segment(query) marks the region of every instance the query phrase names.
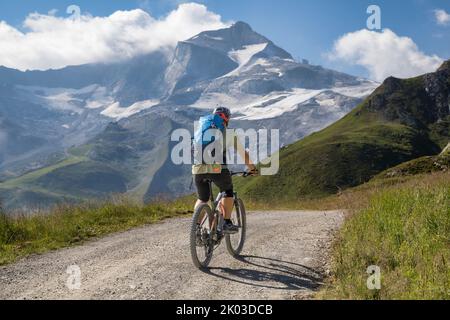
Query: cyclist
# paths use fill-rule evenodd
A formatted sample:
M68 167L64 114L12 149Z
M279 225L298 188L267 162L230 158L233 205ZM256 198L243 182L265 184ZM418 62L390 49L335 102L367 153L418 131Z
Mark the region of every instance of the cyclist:
M245 161L245 163L251 175L257 174L256 166L252 162L248 153L242 146L236 136L230 141L224 141L223 146L223 164L194 164L192 170L198 195L198 199L196 203L195 208L209 201L210 197L210 189L207 180L212 181L220 190L220 192L224 192L226 196L218 206L222 209L222 213L224 217L224 221L223 232L227 234L237 233L240 229L232 223L231 218L234 202L234 193L231 173L228 169L226 161L227 157L227 150L232 146ZM225 107L219 107L214 110L213 114L218 115L223 123L223 127L222 134L224 138L227 137L226 131L230 121L231 115L231 111Z

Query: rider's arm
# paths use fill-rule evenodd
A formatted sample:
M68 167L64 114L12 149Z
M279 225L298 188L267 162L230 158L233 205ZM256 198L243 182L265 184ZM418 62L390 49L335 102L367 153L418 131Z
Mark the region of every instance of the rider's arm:
M234 143L235 148L237 152L242 159L244 159L245 165L248 167L249 171L256 171L257 169L250 157L250 155L248 151L247 151L239 140L237 136L235 136Z

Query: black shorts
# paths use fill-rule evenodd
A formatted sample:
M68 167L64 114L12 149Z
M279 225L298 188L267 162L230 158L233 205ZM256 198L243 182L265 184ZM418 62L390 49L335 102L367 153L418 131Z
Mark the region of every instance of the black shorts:
M234 195L232 179L230 171L228 169L224 169L221 174L204 174L194 175L195 184L197 189L198 197L201 201L206 202L209 200L211 195L208 182L205 180L211 180L220 190L220 192L225 192L227 197L233 197Z

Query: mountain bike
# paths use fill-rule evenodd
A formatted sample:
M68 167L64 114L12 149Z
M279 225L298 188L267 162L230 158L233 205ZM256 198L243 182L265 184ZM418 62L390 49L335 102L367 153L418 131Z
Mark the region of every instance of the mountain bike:
M213 253L220 245L224 238L225 240L228 252L234 257L238 257L243 249L246 236L246 213L243 201L238 197L237 193L234 193L234 202L232 215L231 219L234 224L239 227L239 231L234 234L224 234L223 230L224 218L222 214L222 209L221 200L227 195L223 192L218 194L215 200L212 190L212 180L206 180L209 185L211 197L210 201L211 205L205 203L196 208L194 212L192 223L190 230L190 247L192 259L195 266L200 269L207 268L212 259ZM247 177L252 175L247 172L232 172L231 176L238 176Z

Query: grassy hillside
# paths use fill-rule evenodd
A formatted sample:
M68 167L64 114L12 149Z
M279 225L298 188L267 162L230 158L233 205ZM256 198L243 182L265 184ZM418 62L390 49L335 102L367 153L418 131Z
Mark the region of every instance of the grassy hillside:
M327 128L281 150L280 155L280 172L276 175L240 181L239 186L247 197L254 200L271 199L291 201L298 198L318 197L338 192L343 189L360 185L386 169L422 156L429 156L438 154L450 139L450 118L448 106L436 97L447 97L450 91L450 68L441 68L439 72L411 79L404 80L389 78L365 101L344 118Z
M121 193L126 191L127 178L118 171L106 164L89 160L86 156L70 156L65 160L51 166L28 173L18 178L12 179L0 184L0 189L4 192L22 190L30 192L51 194L76 198L91 197L101 197L109 193Z
M389 187L376 188L376 183L370 183L371 188L366 188L366 193L356 192L349 192L346 196L355 200L347 202L354 207L349 207L351 215L347 220L334 246L332 278L320 295L321 298L344 299L450 299L450 236L450 173L439 173L430 175L422 175L411 178L402 184ZM381 290L369 290L366 285L368 275L365 270L372 265L381 267ZM366 202L361 202L360 197L366 198Z
M441 154L434 156L427 156L412 160L394 167L386 170L376 176L375 179L383 179L395 177L408 176L420 174L423 174L441 171L450 171L450 143L445 150Z
M88 239L119 231L124 231L134 227L155 222L170 217L190 213L192 202L180 201L168 203L154 204L146 206L141 206L122 200L101 203L95 203L80 205L69 205L59 206L48 212L31 216L8 216L0 210L0 265L13 262L19 258L34 253L42 253L50 250L74 245Z
M24 185L31 183L37 179L53 171L61 168L79 163L86 160L86 157L82 156L71 156L66 159L51 166L46 167L26 174L20 177L8 180L4 183L0 183L0 188L7 189L15 188Z
M127 178L122 173L103 163L91 161L86 161L64 167L63 168L54 170L39 178L33 182L38 186L50 190L57 190L65 194L71 194L80 197L101 197L109 193L122 193L126 191Z
M171 133L172 123L168 118L150 120L144 123L134 123L128 129L116 123L112 123L100 134L86 144L68 150L66 159L50 166L28 173L23 176L0 183L0 197L6 208L47 208L52 205L60 203L74 203L89 199L98 200L104 199L116 194L128 193L137 201L142 202L155 173L163 164L167 157L167 151L168 139L156 139L156 135L164 132Z
M6 207L10 207L19 208L24 206L35 209L44 208L57 203L70 203L79 202L84 199L95 198L103 198L113 193L119 193L124 191L127 180L119 171L115 170L107 164L99 161L91 161L88 156L94 145L87 145L76 148L69 149L65 159L54 164L28 173L22 176L8 180L0 184L0 199ZM100 187L97 189L92 189L93 184Z
M319 294L319 298L390 299L405 298L449 298L450 282L450 253L448 249L450 239L450 173L442 172L433 174L383 179L375 179L363 185L345 191L339 194L312 201L291 202L289 207L283 208L308 209L348 209L349 214L334 246L332 276L325 288ZM88 239L158 221L165 218L191 213L193 198L187 197L176 202L141 206L122 200L93 204L59 206L50 212L26 217L9 217L0 213L0 265L12 262L23 256L78 244ZM369 265L379 265L382 273L382 289L378 291L370 291L365 286L367 278L366 270ZM250 207L254 207L256 203L245 203Z
M88 159L83 154L75 155L70 154L66 159L55 164L41 169L30 172L20 177L7 180L6 182L0 183L0 200L6 207L20 207L25 205L36 208L42 207L63 201L66 202L73 202L81 200L77 196L62 192L64 191L53 188L47 189L35 183L47 175L67 167L79 165Z

